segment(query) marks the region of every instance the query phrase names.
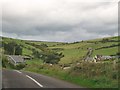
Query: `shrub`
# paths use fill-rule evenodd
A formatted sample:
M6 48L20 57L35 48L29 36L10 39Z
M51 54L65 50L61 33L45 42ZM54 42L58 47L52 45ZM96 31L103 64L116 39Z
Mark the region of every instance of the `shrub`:
M8 63L7 57L3 55L2 56L2 67L6 68L6 64Z
M15 66L15 68L19 70L24 68L26 65L22 63Z

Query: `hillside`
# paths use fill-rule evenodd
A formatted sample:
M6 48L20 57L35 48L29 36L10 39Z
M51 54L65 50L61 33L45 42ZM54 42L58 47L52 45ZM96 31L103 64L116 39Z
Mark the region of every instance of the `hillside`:
M56 51L60 53L61 51L64 55L64 56L60 61L59 63L63 64L67 64L75 62L78 62L83 59L83 58L86 54L89 51L86 49L90 48L94 49L93 50L92 56L99 55L116 55L118 52L118 47L119 42L118 37L111 37L99 39L90 40L78 42L70 43L55 42L51 42L37 41L31 41L23 40L8 38L3 37L2 40L2 42L6 43L14 41L15 42L20 45L23 49L22 51L22 55L32 56L32 49L34 49L38 51L39 51L41 50L37 48L30 44L30 43L34 43L36 45L46 44L51 50Z
M93 50L92 56L99 55L116 55L117 52L118 54L118 44L119 40L118 42L118 37L109 37L111 38L98 39L86 41L71 43L63 45L58 45L50 48L53 48L51 49L60 48L65 50L61 50L66 57L65 57L61 59L60 63L69 63L73 62L78 61L84 57L82 56L85 56L88 51L87 49L91 47ZM108 41L103 41L106 40Z
M117 58L106 60L104 62L104 60L97 63L96 62L92 62L92 63L84 60L89 54L91 59L92 58L96 55L111 56L116 56L120 54L118 51L118 47L120 46L118 37L112 37L96 39L70 43L56 42L33 41L32 41L7 38L3 37L2 40L3 46L5 43L9 43L14 41L16 43L21 47L22 47L22 53L23 57L24 55L32 57L32 59L26 61L26 65L24 66L18 66L23 68L21 70L34 72L37 73L44 74L53 77L68 81L79 85L82 86L92 88L109 88L118 87L118 63L119 63ZM64 55L61 57L59 62L54 64L46 63L42 63L44 62L43 58L39 57L40 56L44 54L45 53L49 56L50 54L50 60L55 59L54 56ZM2 51L1 53L3 54L2 59L2 66L4 66L4 68L12 69L16 69L18 68L14 68L14 66L10 64L4 54L4 49L2 45L1 47ZM91 53L87 53L91 50L93 51ZM37 53L37 57L35 56ZM52 58L51 56L52 54Z

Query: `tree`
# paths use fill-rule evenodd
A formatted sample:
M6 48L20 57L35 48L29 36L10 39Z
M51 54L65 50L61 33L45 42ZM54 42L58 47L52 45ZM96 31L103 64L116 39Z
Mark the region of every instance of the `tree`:
M5 43L3 44L5 52L5 54L14 55L21 55L22 53L22 49L20 45L19 45L15 42L8 42L10 43Z
M40 58L41 54L40 52L34 49L32 51L32 55L36 58Z
M17 45L15 49L15 55L21 55L22 53L22 49L20 45Z
M109 39L107 38L103 38L102 41L102 43L105 43L109 41Z
M59 62L62 57L64 57L64 56L61 52L60 54L56 52L49 51L49 54L48 52L44 52L42 56L43 62L47 63L56 64Z

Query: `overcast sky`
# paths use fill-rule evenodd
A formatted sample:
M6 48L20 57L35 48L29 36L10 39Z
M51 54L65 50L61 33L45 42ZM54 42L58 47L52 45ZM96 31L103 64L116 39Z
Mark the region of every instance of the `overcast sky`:
M118 28L117 24L118 20L118 3L116 2L95 2L97 1L91 2L81 2L81 0L4 0L2 4L2 32L0 32L1 35L4 36L15 38L31 40L48 41L72 42L91 39L104 37L115 36L118 34Z

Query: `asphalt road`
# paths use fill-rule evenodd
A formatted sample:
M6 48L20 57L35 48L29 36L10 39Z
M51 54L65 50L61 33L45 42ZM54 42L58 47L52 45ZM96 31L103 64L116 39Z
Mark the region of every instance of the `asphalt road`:
M3 69L2 74L2 87L5 88L82 88L79 86L75 85L68 82L67 82L60 80L50 77L35 73L21 71L15 70L11 70Z

